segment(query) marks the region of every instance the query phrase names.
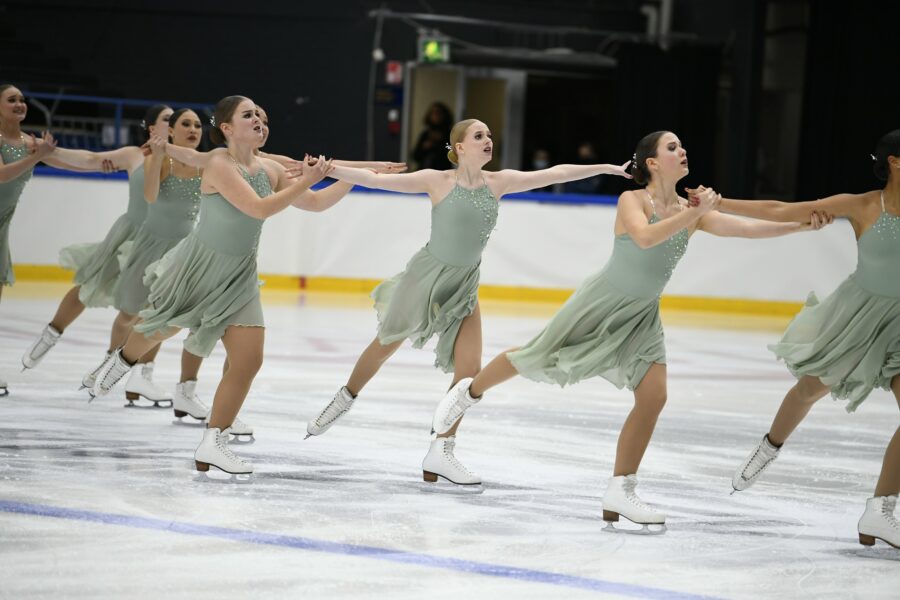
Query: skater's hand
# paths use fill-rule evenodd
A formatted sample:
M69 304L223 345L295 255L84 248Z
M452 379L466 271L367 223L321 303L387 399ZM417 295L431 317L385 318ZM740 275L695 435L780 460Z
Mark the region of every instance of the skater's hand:
M165 149L168 142L167 138L161 136L154 132L151 136L148 142L151 152L154 155L161 156L165 154Z
M323 154L315 158L309 157L303 166L302 175L295 177L310 187L324 179L333 169L332 161L325 158Z
M405 172L408 168L407 163L401 163L385 161L376 161L370 170L376 173L387 174L400 173Z
M693 190L686 188L689 198L689 205L704 214L710 211L717 209L722 197L714 189L700 186Z
M116 171L120 170L118 166L114 164L112 160L108 159L104 159L102 162L101 167L102 172L107 174L116 172Z
M810 216L810 222L802 224L801 231L816 231L825 227L833 222L834 215L818 211L813 211Z
M57 143L49 131L44 131L40 138L36 138L32 133L31 140L32 153L36 155L37 158L43 158L51 154L56 149Z
M633 178L629 172L629 168L631 164L631 160L624 163L620 166L611 165L609 170L607 174L612 175L620 176L629 179Z

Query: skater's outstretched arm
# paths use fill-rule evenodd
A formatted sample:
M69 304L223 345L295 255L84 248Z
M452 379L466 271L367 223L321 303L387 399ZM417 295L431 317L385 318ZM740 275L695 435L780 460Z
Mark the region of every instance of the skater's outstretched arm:
M116 170L124 170L131 172L143 163L144 155L138 146L126 146L115 150L100 152L76 149L57 148L52 156L62 163L64 168L69 169L73 168L83 171L95 172L100 171L110 171L109 166L113 165Z
M336 166L330 176L342 181L371 188L407 193L426 193L430 195L445 177L445 172L431 169L426 169L410 173L377 173L367 169Z
M861 201L864 194L839 194L818 200L801 202L784 202L772 200L741 200L726 198L722 198L719 208L720 211L754 218L780 222L810 222L812 213L818 212L836 217L846 217L852 220L858 219L865 203ZM687 189L688 194L692 195L697 190ZM703 189L702 185L698 190Z
M813 211L810 216L810 222L805 223L793 222L784 223L753 219L747 219L721 213L717 211L711 211L700 219L697 229L721 237L735 237L756 239L776 237L798 232L819 230L833 222L833 216Z
M631 161L621 165L603 164L585 165L563 164L535 171L523 171L508 169L489 174L493 189L502 195L536 189L550 185L588 178L599 175L615 175L630 179L631 175L627 173L625 168Z

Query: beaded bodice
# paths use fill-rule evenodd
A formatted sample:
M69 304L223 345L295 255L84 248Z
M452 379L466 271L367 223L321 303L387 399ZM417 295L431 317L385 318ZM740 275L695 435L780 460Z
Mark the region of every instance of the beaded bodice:
M498 202L486 184L476 189L464 188L457 183L447 196L432 208L431 233L427 247L429 252L438 260L452 266L470 266L478 263L492 231L496 225L498 212Z
M149 232L158 237L170 239L181 239L188 235L195 225L200 205L200 177L182 178L170 175L160 183L158 196L156 201L149 205L144 226Z
M239 210L219 192L208 194L202 194L202 201L200 215L195 234L205 245L218 252L235 256L244 256L256 253L264 220L254 218ZM268 196L273 193L270 180L264 169L260 169L256 174L251 175L242 168L240 170L244 178L261 198Z
M30 168L12 180L4 183L0 183L0 212L6 212L15 208L25 186L32 176L33 168ZM9 164L21 160L31 153L24 144L21 146L14 146L5 142L6 141L0 138L0 154L2 156L4 164Z
M627 233L616 236L613 252L604 270L607 279L618 289L628 295L643 298L659 297L678 263L686 251L690 234L687 229L682 229L663 242L649 248L640 248ZM654 211L648 222L652 224L661 221Z
M858 240L858 262L854 278L861 287L876 295L900 298L900 216L892 214L886 211L882 192L881 203L881 213L878 219Z

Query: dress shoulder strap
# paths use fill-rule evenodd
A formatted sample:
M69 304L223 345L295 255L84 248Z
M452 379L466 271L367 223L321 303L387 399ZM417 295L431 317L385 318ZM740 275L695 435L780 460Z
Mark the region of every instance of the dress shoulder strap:
M648 191L647 192L645 188L645 193L646 193L650 203L652 211L652 216L659 218L656 212L655 204L653 198Z
M883 189L880 193L881 206L881 210L882 212L886 212L884 200L884 196Z

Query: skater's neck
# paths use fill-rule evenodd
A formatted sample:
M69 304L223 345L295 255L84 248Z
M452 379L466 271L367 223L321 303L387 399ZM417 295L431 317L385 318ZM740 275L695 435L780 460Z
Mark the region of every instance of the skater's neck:
M664 179L654 177L647 185L645 189L649 195L653 198L654 202L660 204L664 207L668 207L676 204L680 201L677 192L677 181L668 181Z
M461 164L456 168L456 177L457 183L464 187L471 188L480 187L484 182L482 171L480 166Z
M0 134L8 144L9 143L15 144L21 141L22 135L21 127L19 122L0 122Z
M232 144L228 146L227 151L234 161L248 168L255 162L254 146L239 144Z

